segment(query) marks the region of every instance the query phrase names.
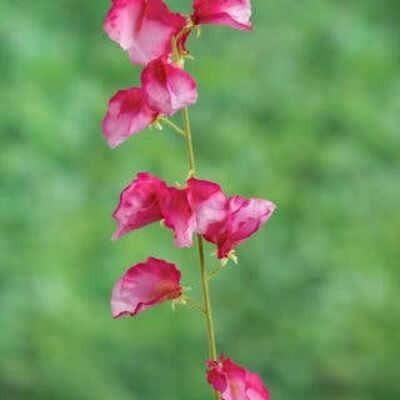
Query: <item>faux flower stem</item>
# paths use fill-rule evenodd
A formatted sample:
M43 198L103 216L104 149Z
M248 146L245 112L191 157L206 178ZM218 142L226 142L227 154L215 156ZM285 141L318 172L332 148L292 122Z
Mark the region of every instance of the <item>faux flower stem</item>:
M202 291L203 295L203 299L207 328L207 332L209 352L210 359L217 360L217 354L215 334L210 295L208 283L208 278L205 264L204 247L202 235L197 235L198 252ZM194 176L196 171L190 123L189 112L187 107L183 109L183 118L186 144L189 168L189 177ZM213 390L214 398L216 400L220 399L219 393L215 390Z
M185 131L178 126L173 122L167 118L165 117L164 117L160 119L160 122L164 122L164 123L172 128L176 132L180 135L184 137L186 137Z
M183 110L182 115L183 113L183 118L185 137L186 149L187 153L189 168L189 177L193 177L195 174L195 160L193 147L191 129L190 124L189 111L187 107L186 106Z
M205 316L206 313L205 312L204 308L191 298L187 296L185 296L184 299L185 302L192 308L200 312Z

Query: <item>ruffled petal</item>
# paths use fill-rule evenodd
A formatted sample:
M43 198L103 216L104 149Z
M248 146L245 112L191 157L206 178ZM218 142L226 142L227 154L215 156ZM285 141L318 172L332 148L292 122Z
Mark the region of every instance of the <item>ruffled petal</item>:
M142 74L142 85L144 95L149 106L163 114L168 115L173 115L179 110L187 106L194 104L197 100L197 86L195 80L185 70L170 62L165 57L161 57L148 64Z
M196 232L204 236L206 240L217 245L219 258L226 258L231 251L238 245L253 234L269 219L276 207L272 202L261 199L248 199L238 196L229 197L225 195L220 186L212 182L192 178L188 180L189 200L196 216Z
M103 133L110 147L115 148L131 136L139 132L149 126L157 118L158 113L150 108L146 103L141 89L137 88L131 88L119 91L110 99L108 106L108 110L102 124Z
M219 361L208 361L207 378L208 383L216 390L221 393L222 399L220 400L270 400L269 392L259 376L234 363L232 360L221 355Z
M257 198L248 199L238 196L234 196L229 199L229 208L228 217L225 228L227 230L220 236L218 246L218 254L220 258L226 257L231 250L258 231L262 224L264 224L271 216L276 207L274 203L263 199L255 199Z
M111 305L113 318L117 318L128 315L134 316L146 309L169 300L177 299L182 295L183 289L180 285L181 273L174 264L169 263L163 260L150 257L144 262L131 267L117 282L112 291Z
M173 229L174 233L176 246L181 247L190 247L192 243L193 234L196 230L196 217L189 203L187 195L187 190L183 189L179 189L169 186L161 200L161 207L165 225L169 228Z
M133 230L138 229L154 222L161 220L163 217L161 210L159 199L163 194L166 189L166 184L158 178L153 176L148 173L139 173L134 181L127 187L123 191L120 196L120 201L116 209L113 214L113 218L117 221L118 226L112 238L116 240L127 233Z
M147 64L152 60L162 55L168 55L171 51L171 45L172 37L182 30L186 23L186 18L177 13L172 13L167 6L162 0L114 0L105 20L104 29L111 39L120 44L121 47L128 52L132 62L136 64Z
M195 0L194 2L192 19L195 24L213 24L229 26L236 29L249 31L253 28L250 22L251 12L251 5L250 0Z
M229 205L228 199L223 192L221 187L217 184L206 180L200 180L196 178L190 178L187 183L188 185L188 196L191 206L195 211L197 228L196 229L197 233L201 234L205 234L210 227L226 220L228 215Z

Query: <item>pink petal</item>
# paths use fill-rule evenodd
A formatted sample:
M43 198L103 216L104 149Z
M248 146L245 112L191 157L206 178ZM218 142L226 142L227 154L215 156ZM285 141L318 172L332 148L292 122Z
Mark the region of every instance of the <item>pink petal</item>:
M142 83L144 95L149 106L163 114L168 115L174 115L178 110L195 103L197 99L197 85L193 78L184 70L172 63L168 62L165 57L161 57L148 64L142 74Z
M188 186L189 200L193 209L195 210L196 216L197 233L201 234L205 234L211 225L225 221L228 215L228 205L229 207L228 199L223 192L221 187L217 184L212 182L195 178L188 179Z
M246 199L239 196L227 197L219 186L207 181L202 181L192 178L188 183L190 196L189 197L196 214L197 233L202 234L206 240L217 245L218 249L218 257L223 258L227 257L230 251L253 234L269 219L276 207L272 202L261 199Z
M136 64L146 64L152 60L162 55L168 55L171 51L171 45L172 37L182 30L187 20L181 15L170 11L165 3L161 0L113 0L113 4L106 17L104 28L109 37L120 45L124 50L128 51L131 61Z
M262 224L264 224L271 216L276 207L272 202L261 199L246 199L239 196L234 196L229 199L229 215L226 228L227 228L227 234L225 240L221 243L219 245L218 251L220 256L224 255L225 256L235 247L258 231Z
M104 135L108 142L111 148L115 148L131 136L149 126L156 118L159 113L149 108L144 99L141 89L133 88L119 91L113 96L109 102L107 113L103 120L102 127Z
M192 18L195 24L210 24L225 25L237 29L250 31L253 28L250 22L251 12L251 5L250 0L194 0L194 11Z
M179 189L169 186L161 200L161 207L164 218L164 222L167 227L174 230L175 242L178 247L190 247L192 244L192 238L196 228L196 219L187 197L187 190L183 189Z
M222 400L270 400L269 392L258 375L253 373L234 363L232 360L221 355L219 361L208 361L207 379L209 384L222 395Z
M160 220L163 218L161 211L159 200L166 189L166 184L158 178L146 173L139 173L136 178L129 186L125 188L121 194L118 206L114 212L112 217L118 222L118 226L113 236L114 241L118 239L122 236L131 231Z
M111 305L113 318L118 318L122 316L129 315L134 316L146 309L169 300L179 298L184 291L180 285L181 273L174 264L168 263L166 261L150 257L144 263L140 263L132 267L126 272L122 278L118 280L112 291Z

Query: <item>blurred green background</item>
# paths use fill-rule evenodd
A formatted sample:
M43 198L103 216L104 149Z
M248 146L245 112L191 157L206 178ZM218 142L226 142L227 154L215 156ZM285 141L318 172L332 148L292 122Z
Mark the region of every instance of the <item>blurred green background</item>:
M270 198L280 206L276 214L258 234L238 249L240 266L227 269L212 284L219 350L262 376L271 389L274 400L398 400L400 396L400 270L400 39L400 2L392 0L380 1L258 1L254 1L254 32L250 34L220 27L205 27L200 40L191 39L190 46L196 61L187 65L199 82L200 98L192 113L195 146L200 176L220 182L229 193ZM173 183L184 180L187 169L183 143L171 130L143 132L112 152L108 149L99 128L108 100L117 89L137 84L140 69L131 65L123 52L102 33L102 21L110 3L105 0L2 0L0 4L0 220L0 399L139 400L210 399L210 393L203 376L206 348L204 324L194 312L181 306L174 313L167 303L134 319L111 320L109 302L111 286L127 267L153 254L177 263L185 273L184 282L198 296L198 271L194 249L174 249L170 232L155 224L112 244L110 238L114 225L111 215L121 189L140 171L147 170ZM171 8L189 10L190 0L169 1ZM208 264L211 268L215 260L208 255Z

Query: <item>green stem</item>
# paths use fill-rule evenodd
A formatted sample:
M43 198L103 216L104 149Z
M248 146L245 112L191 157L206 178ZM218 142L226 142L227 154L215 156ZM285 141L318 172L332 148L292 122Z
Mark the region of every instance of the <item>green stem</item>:
M162 117L160 120L160 122L164 122L165 124L169 126L174 130L180 135L184 137L186 137L185 131L179 127L173 122L167 118L166 117Z
M191 130L190 124L189 113L188 108L187 107L183 109L183 116L184 126L185 136L186 150L188 159L189 169L189 177L193 177L195 174L195 160L193 146Z
M203 239L201 235L197 235L198 252L202 291L203 295L203 305L205 313L207 327L207 331L209 354L210 359L217 360L217 353L213 319L212 314L212 310L205 261ZM194 176L196 172L193 146L188 108L187 107L183 109L183 116L186 146L189 168L189 177ZM219 393L213 389L214 399L216 400L220 399Z
M191 298L187 296L185 296L184 299L189 306L194 309L200 312L204 315L205 315L205 311L204 308Z

